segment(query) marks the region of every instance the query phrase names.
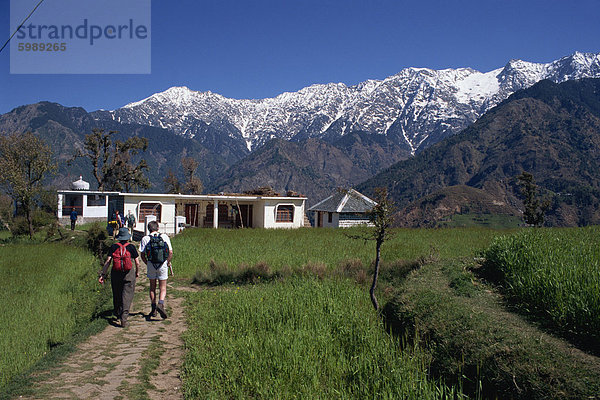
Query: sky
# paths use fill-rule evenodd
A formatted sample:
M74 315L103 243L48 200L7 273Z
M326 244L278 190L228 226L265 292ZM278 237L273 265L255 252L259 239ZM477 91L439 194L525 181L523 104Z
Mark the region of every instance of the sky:
M89 110L118 108L174 86L186 86L193 90L214 92L230 98L263 98L297 90L315 83L342 82L350 86L368 79L382 79L410 66L437 69L468 67L485 72L504 66L511 58L535 62L549 62L576 52L600 53L600 0L594 0L476 0L409 1L405 0L317 0L237 0L151 0L151 74L10 74L10 48L0 52L0 114L22 105L46 100ZM0 0L0 40L2 44L10 35L10 0ZM48 12L58 0L45 0L37 12Z

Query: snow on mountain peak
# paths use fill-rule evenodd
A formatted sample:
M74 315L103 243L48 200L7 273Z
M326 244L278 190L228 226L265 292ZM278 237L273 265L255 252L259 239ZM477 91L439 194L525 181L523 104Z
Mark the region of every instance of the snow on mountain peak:
M413 152L459 131L473 122L486 111L517 90L526 88L543 79L550 79L556 82L586 77L600 77L600 54L575 52L571 55L546 64L511 59L504 67L487 72L482 72L469 68L435 70L426 68L407 68L382 80L367 80L352 86L341 83L314 84L293 92L285 92L273 98L242 100L227 98L215 93L194 91L184 86L173 87L144 99L110 112L111 117L119 120L164 127L182 135L205 135L202 126L222 129L230 138L238 138L249 151L275 136L289 140L311 137L338 137L354 130L387 135L402 143Z

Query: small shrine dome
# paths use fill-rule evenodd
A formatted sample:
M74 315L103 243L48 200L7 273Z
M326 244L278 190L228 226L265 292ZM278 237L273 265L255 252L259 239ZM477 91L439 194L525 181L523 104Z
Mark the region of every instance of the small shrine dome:
M73 190L89 190L90 186L90 184L82 179L82 176L80 176L78 181L72 182L71 186Z

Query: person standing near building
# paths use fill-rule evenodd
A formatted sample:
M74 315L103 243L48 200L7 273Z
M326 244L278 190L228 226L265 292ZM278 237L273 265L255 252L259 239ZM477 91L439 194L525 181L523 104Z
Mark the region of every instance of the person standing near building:
M168 272L171 265L171 260L173 255L172 246L169 237L165 234L158 233L159 225L157 221L149 221L148 226L149 234L143 237L139 248L142 259L147 264L147 276L150 281L149 295L151 303L151 308L150 317L155 317L157 311L163 319L167 318L165 307L165 302L167 287ZM157 281L159 290L158 303L156 300L156 293Z
M126 218L127 226L131 235L133 235L133 230L135 226L136 222L136 219L134 215L130 209Z
M75 228L76 223L78 214L75 208L76 207L72 207L72 210L70 214L71 230L73 231Z
M119 229L125 226L124 223L123 219L118 210L115 210L115 219L118 225L118 229Z
M108 252L108 257L99 275L98 282L103 285L107 276L108 268L112 261L113 265L111 272L111 284L113 295L113 299L114 313L119 320L123 328L127 327L129 312L133 299L136 279L139 275L139 255L135 246L128 242L131 236L127 228L120 228L116 240L118 241L111 246ZM135 262L135 269L132 267Z

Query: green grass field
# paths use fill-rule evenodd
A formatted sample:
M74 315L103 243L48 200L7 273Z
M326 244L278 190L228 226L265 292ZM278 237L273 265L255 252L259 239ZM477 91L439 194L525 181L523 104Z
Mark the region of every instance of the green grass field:
M564 332L592 340L599 350L600 333L600 227L589 227L587 228L541 229L527 229L515 235L498 237L485 253L490 271L503 285L507 294L524 310L540 315L543 320L550 319L554 325Z
M247 285L230 285L189 296L189 330L186 336L186 345L189 351L184 370L185 394L191 398L430 398L460 397L456 390L428 380L426 363L421 357L418 349L401 349L396 339L388 335L370 302L366 287L331 275L320 281L309 275L293 276L267 284ZM208 271L210 264L227 264L230 271L261 263L276 271L288 267L296 270L312 263L332 271L348 260L368 267L374 258L375 243L351 238L368 232L363 228L352 229L247 230L219 230L203 229L189 230L173 239L175 255L174 263L178 277L191 278L198 271ZM393 238L383 245L383 261L427 259L431 260L473 257L487 247L498 231L479 228L466 229L395 230Z
M359 260L364 265L370 265L374 259L375 251L375 242L351 238L348 236L366 234L365 228L342 229L306 229L288 230L244 229L237 230L190 229L172 239L175 255L173 262L176 276L190 279L198 271L208 271L211 259L218 264L226 264L232 268L238 268L241 264L252 265L262 262L274 270L286 267L299 267L311 263L323 263L329 268L336 268L342 261ZM392 238L382 246L382 257L384 261L393 261L399 259L411 260L433 256L443 259L472 256L486 248L499 231L483 228L466 228L462 229L438 229L422 230L401 229L395 230Z
M241 399L254 398L287 399L401 399L455 398L457 392L427 380L426 367L418 352L402 351L397 340L386 334L364 291L352 282L345 280L319 280L315 278L291 278L283 282L235 287L224 290L207 290L188 295L189 311L189 329L184 337L188 351L183 372L185 397L192 399Z
M91 317L102 298L101 292L95 279L98 268L97 260L86 250L58 244L14 244L0 246L0 302L2 309L0 316L0 324L2 331L0 338L0 390L14 376L32 366L54 346L63 342L72 334L83 326Z
M499 230L472 227L452 229L398 229L382 248L383 267L379 289L383 306L392 296L405 302L394 306L403 320L418 324L423 334L415 346L401 347L397 336L389 335L367 296L368 271L375 254L375 243L351 238L366 233L367 229L229 230L190 229L173 238L175 278L187 284L201 271L211 271L211 265L227 265L226 271L244 270L254 265L256 270L295 271L300 274L274 274L270 283L230 284L201 288L200 292L186 294L189 329L184 338L187 352L183 373L185 395L189 398L461 398L461 389L446 386L468 379L470 394L478 394L479 376L485 376L483 393L521 393L511 386L518 372L502 374L498 366L515 367L528 380L518 380L539 398L553 388L570 387L555 362L553 341L534 339L524 321L501 307L491 289L470 272L476 258L483 253L501 276L511 298L527 309L551 316L558 326L587 337L597 338L600 283L600 228ZM0 295L1 304L11 304L0 315L0 389L12 376L28 369L54 345L65 340L88 321L103 294L97 291L96 274L99 262L87 251L59 244L17 243L0 246L0 283L5 290ZM335 272L355 266L366 278L360 281ZM436 380L449 374L458 379L444 384ZM577 367L572 374L576 383L580 372ZM594 362L587 366L596 372Z

